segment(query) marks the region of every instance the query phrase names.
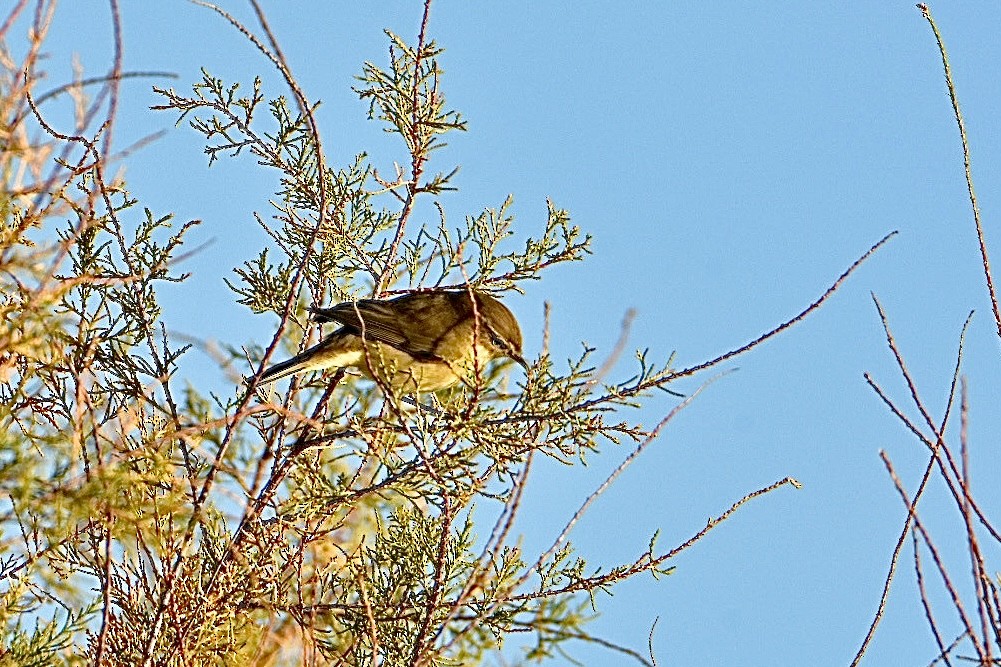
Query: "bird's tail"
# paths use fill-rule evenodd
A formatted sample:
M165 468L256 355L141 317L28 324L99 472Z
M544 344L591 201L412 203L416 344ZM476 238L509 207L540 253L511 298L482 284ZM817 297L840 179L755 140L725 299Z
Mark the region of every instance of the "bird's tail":
M285 361L273 365L266 369L261 375L259 379L259 384L265 384L277 381L284 377L304 371L309 370L310 365L309 361L315 351L315 347L307 350Z

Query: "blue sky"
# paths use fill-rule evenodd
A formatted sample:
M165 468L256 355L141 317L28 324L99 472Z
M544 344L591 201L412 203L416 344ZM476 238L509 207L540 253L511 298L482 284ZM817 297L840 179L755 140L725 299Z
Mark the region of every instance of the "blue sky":
M677 573L659 582L643 576L602 599L594 634L643 651L653 619L660 617L653 643L662 665L844 665L851 661L872 617L904 511L876 452L887 450L909 490L916 485L926 454L864 384L865 370L902 403L907 399L869 294L878 295L923 395L937 417L942 414L960 329L968 311L977 310L967 341L965 371L971 395L971 461L977 497L995 519L1001 497L996 445L1001 364L963 179L960 147L933 35L912 2L806 2L732 3L487 2L439 0L432 7L430 34L444 47L442 92L470 123L437 158L439 169L461 164L457 187L441 201L455 221L514 196L518 235L539 233L548 196L594 238L595 255L584 263L555 270L507 301L524 325L528 357L539 351L543 301L550 301L555 358L575 356L582 340L609 351L627 307L638 311L630 343L662 360L675 350L679 367L693 365L747 342L807 306L865 249L892 229L901 231L818 314L722 369L738 368L704 392L593 508L571 537L589 563L609 567L640 554L657 528L663 548L680 543L744 494L791 474L805 485L757 499L676 561ZM192 239L214 242L186 265L193 278L167 293L166 322L176 331L237 345L267 341L276 323L238 306L221 280L265 242L250 216L266 214L275 179L246 156L207 167L196 133L147 107L159 102L142 79L125 84L118 146L163 128L168 135L129 160L130 188L154 212L205 220ZM364 118L366 108L349 89L364 60L386 63L384 28L415 38L421 2L332 3L303 1L263 3L306 94L324 102L319 118L333 165L365 149L387 166L403 157L400 144ZM188 90L202 67L230 82L264 75L267 95L285 94L268 65L243 38L208 10L183 2L123 3L126 69L176 71L178 90ZM998 217L1000 9L993 1L931 4L948 46L966 121L988 242L1001 258ZM527 550L544 550L576 507L628 452L610 445L586 466L539 465L520 522ZM909 554L902 561L888 611L864 665L925 665L937 653L920 611ZM108 20L89 3L63 3L50 44L52 81L64 81L66 54L78 53L86 72L104 71L108 61ZM925 499L923 513L964 592L971 589L958 515L938 482ZM194 352L183 367L195 383L224 383L207 359ZM602 649L578 645L573 656L587 665L633 664ZM677 403L667 396L649 402L640 419L651 425ZM952 637L959 629L936 581L937 616ZM678 391L692 392L706 376L678 382ZM998 545L990 545L988 570L997 571ZM229 2L226 8L247 19L243 3ZM624 378L633 371L626 359L616 371Z

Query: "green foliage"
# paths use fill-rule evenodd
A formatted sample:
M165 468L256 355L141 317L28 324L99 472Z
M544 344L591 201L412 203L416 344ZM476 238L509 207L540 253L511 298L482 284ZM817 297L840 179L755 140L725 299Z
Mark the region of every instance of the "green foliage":
M590 251L590 237L571 224L569 213L549 201L535 237L522 232L512 212L512 197L450 225L438 195L453 188L457 168L427 174L428 161L465 122L445 101L437 44L425 38L426 18L415 45L390 32L388 66L364 63L356 90L372 118L401 141L390 178L378 169L387 159L361 154L343 166L328 166L314 112L278 51L226 15L285 76L286 95L270 95L259 77L246 88L203 73L187 94L156 87L166 109L204 138L208 163L248 155L277 175L270 215L256 217L272 243L238 265L226 282L237 302L279 324L268 346L230 340L219 362L248 376L217 394L178 381L179 362L191 344L179 344L166 322L159 288L190 277L174 270L193 221L174 227L172 217L143 209L121 181L109 178L101 136L114 122L114 108L95 104L72 135L53 129L24 93L8 91L3 110L18 137L33 123L50 144L32 155L4 145L0 223L0 496L9 500L0 517L4 530L0 576L5 635L0 664L211 665L237 664L458 665L480 664L514 637L531 637L524 658L533 663L561 653L573 641L597 641L584 632L603 591L636 574L670 572L652 545L635 562L591 569L566 539L580 512L545 554L527 556L513 530L534 455L571 463L598 452L603 443L634 442L636 457L658 433L622 416L679 375L640 351L632 378L606 382L620 349L599 363L591 346L561 367L542 349L522 384L511 387L503 364L489 365L473 383L409 401L343 372L294 379L284 395L257 389L257 375L280 346L313 341L318 331L304 322L305 306L433 287L465 286L496 293L520 290L555 265L583 260ZM48 154L63 154L53 180L27 186L10 180L24 161L48 167ZM418 224L416 208L439 212L436 224ZM42 74L27 66L29 90ZM31 633L21 629L28 617L39 619ZM474 519L492 528L477 536Z
M403 138L408 153L415 162L427 160L431 152L446 146L439 136L454 130L466 130L466 125L458 112L448 109L439 87L441 71L435 58L443 52L432 40L412 46L390 31L385 30L390 42L390 68L385 70L370 62L365 63L362 74L358 78L362 84L355 89L361 99L369 101L369 119L376 118L386 124L385 131ZM438 174L422 187L422 191L431 194L438 194L444 190L454 172L448 175Z
M6 629L4 646L0 659L0 667L56 667L68 664L83 664L82 660L72 659L66 660L63 656L72 645L74 638L87 629L87 622L99 609L99 603L95 602L76 611L70 610L62 612L62 620L54 617L47 621L38 620L30 633L20 628L19 619L27 617L30 610L18 607L18 599L22 596L12 593L14 589L8 589L2 604L6 613L2 623ZM9 602L14 603L10 607L5 603Z

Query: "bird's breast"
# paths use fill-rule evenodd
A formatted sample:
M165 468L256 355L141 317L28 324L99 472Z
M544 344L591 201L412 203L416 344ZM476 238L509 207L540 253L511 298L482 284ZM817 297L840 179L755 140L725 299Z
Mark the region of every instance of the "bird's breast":
M376 341L366 343L363 350L359 353L357 363L351 364L357 368L367 377L391 386L395 393L404 394L436 391L456 384L460 379L452 365L436 358L420 360L394 347ZM362 347L359 339L359 348Z

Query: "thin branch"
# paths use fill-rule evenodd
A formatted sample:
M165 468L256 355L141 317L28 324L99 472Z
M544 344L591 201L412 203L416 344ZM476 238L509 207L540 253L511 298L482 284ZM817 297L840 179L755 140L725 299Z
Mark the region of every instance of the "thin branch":
M925 616L940 651L939 656L945 663L948 667L952 667L951 663L948 657L948 653L951 648L947 648L936 623L926 588L921 563L920 550L916 531L910 531L913 551L915 575L921 601Z
M982 553L973 523L972 512L972 497L971 493L972 483L970 475L968 448L968 431L969 413L967 384L964 377L961 390L961 427L960 432L962 475L960 486L963 492L963 502L960 508L966 532L968 552L970 557L974 587L976 592L977 608L981 623L981 630L987 662L993 662L990 628L997 628L996 619L992 617L987 588L990 578L986 571Z
M1001 338L1001 310L993 280L981 217L973 182L969 146L965 126L953 80L951 68L942 36L928 6L924 4L917 5L933 31L941 58L949 95L960 136L963 153L964 170L968 191L968 195L973 214L984 273L997 329L997 334Z
M426 150L418 145L417 137L419 124L418 114L419 104L419 89L421 85L420 71L425 50L426 31L429 19L431 0L424 0L423 14L419 32L413 67L413 87L411 103L410 143L411 149L411 172L402 209L399 215L396 229L383 265L383 269L376 283L376 297L391 285L394 264L420 188L419 182L428 156Z
M935 434L934 440L925 436L920 431L866 375L867 380L894 413L937 457L942 478L959 508L966 502L970 503L981 523L997 541L1001 542L1001 536L991 523L973 498L965 499L961 487L962 476L951 450L944 441L943 436L946 420L950 412L963 351L966 330L970 321L969 316L961 332L954 371L946 411L941 427L937 427L919 395L916 384L909 372L902 353L890 328L887 316L874 293L872 297L877 308L889 347L893 353L898 367L908 387L912 400L929 427ZM947 471L945 462L950 465Z
M959 634L951 643L951 644L942 651L927 667L934 667L940 662L946 662L948 665L948 654L955 650L968 634L964 631Z
M647 438L640 442L637 446L605 479L585 500L574 514L554 541L550 548L539 557L533 566L527 569L521 578L513 588L518 588L554 554L567 538L572 530L591 506L638 457L656 440L660 433L678 414L692 403L698 395L721 376L716 376L706 381L670 411L653 429Z
M918 531L929 551L963 625L973 644L979 660L984 663L986 659L986 653L973 629L972 623L964 608L961 598L947 571L941 556L919 518L912 503L887 454L881 450L880 455L897 491L906 507L913 523L914 529Z
M852 667L858 665L867 650L884 615L891 585L905 540L914 519L914 512L926 489L936 464L946 482L950 482L939 450L948 449L941 434L945 432L953 400L962 359L966 331L972 318L972 312L967 318L961 331L945 414L939 427L932 426L936 436L934 440L925 437L920 430L885 393L868 373L864 374L866 381L900 421L928 447L931 454L913 498L909 504L909 510L891 556L890 563L877 608L869 627L852 663ZM877 299L873 294L889 346L893 352L898 366L910 389L912 399L919 405L919 409L930 424L932 419L921 403L914 383L909 374L886 317ZM930 609L927 614L931 624Z
M876 243L843 272L823 294L797 315L748 343L708 361L696 365L676 372L671 375L672 379L690 376L717 365L746 352L801 321L827 301L842 285L852 273L856 270L872 255L899 232L893 231L886 235Z

